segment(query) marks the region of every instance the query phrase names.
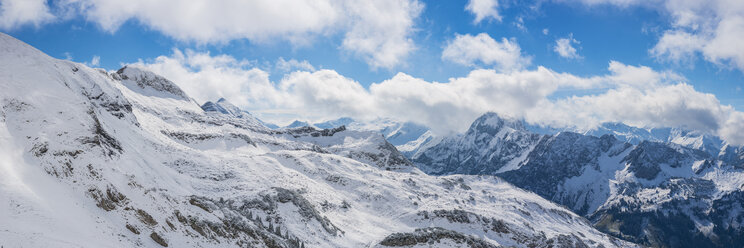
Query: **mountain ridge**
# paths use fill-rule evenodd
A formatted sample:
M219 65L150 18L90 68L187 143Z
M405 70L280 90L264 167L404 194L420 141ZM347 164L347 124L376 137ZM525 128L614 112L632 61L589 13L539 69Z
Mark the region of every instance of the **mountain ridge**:
M649 246L686 247L688 243L700 247L728 247L742 244L737 238L744 233L744 229L738 227L742 221L736 200L744 189L744 174L741 148L724 144L719 151L711 152L683 142L663 142L643 140L636 144L628 143L610 134L600 136L564 131L553 134L537 134L528 126L524 128L509 128L492 112L478 118L466 133L444 138L443 142L423 150L411 160L425 172L436 175L468 174L475 175L496 175L517 186L560 204L592 220L595 226L618 237Z

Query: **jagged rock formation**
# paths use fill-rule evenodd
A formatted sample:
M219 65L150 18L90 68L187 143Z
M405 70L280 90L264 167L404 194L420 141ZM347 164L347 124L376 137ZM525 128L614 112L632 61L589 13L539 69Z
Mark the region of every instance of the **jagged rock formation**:
M591 219L596 227L621 238L646 245L661 247L737 247L744 244L740 237L744 236L741 194L744 190L744 162L742 148L729 145L705 146L711 142L682 142L680 137L697 137L696 141L716 140L720 139L695 132L673 134L681 129L670 129L671 136L678 137L664 142L641 140L636 143L626 143L612 134L605 134L600 137L570 132L561 132L551 135L542 135L531 132L535 128L522 125L522 121L503 119L491 112L477 119L465 134L443 138L442 142L421 151L412 158L415 164L427 173L438 175L462 174L481 175L497 175L516 185L569 208L579 214ZM720 151L710 152L716 147L720 147Z

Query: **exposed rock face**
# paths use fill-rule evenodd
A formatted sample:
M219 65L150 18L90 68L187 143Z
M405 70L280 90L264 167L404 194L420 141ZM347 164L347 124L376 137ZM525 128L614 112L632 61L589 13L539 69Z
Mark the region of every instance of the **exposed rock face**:
M475 121L464 135L444 138L441 142L414 155L411 159L417 163L422 170L430 174L438 175L455 174L471 174L492 175L515 166L533 149L540 139L541 135L529 133L520 121L502 119L494 113L489 113L482 116Z
M658 131L644 131L665 137L675 137L665 143L645 140L629 143L619 140L613 134L605 134L600 137L570 132L539 136L521 127L518 121L500 121L492 114L486 114L476 120L466 134L445 138L439 144L420 152L421 156L413 156L414 163L428 173L439 175L458 174L497 175L517 186L572 209L576 213L590 218L599 229L624 239L650 246L671 247L734 247L744 245L741 237L744 233L741 195L744 190L744 153L740 147L714 145L717 138L695 132L670 129L666 132ZM644 130L615 127L623 135L633 133L643 138ZM720 151L710 152L718 146ZM535 140L528 137L540 137Z
M579 214L585 214L596 209L598 202L603 202L607 196L607 187L599 188L571 187L570 183L566 185L567 181L572 178L579 178L587 169L600 172L605 170L600 163L600 157L605 156L611 159L615 158L630 147L626 144L618 141L612 135L606 135L599 138L591 136L586 136L574 133L565 132L554 136L544 136L520 165L518 169L504 172L500 174L506 180L520 187L534 192L546 198L570 207ZM601 178L586 178L585 183L592 184L603 183L594 181Z

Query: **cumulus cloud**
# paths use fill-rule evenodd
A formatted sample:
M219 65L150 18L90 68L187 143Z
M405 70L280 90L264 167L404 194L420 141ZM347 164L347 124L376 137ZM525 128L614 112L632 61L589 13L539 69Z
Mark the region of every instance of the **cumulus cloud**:
M475 66L479 64L489 66L493 66L500 71L519 70L530 64L531 58L522 55L520 46L514 38L510 39L502 38L501 42L496 41L486 33L481 33L475 36L469 34L461 35L459 34L445 46L441 56L442 60L449 61L460 64L470 66Z
M578 59L582 58L578 53L577 49L572 44L580 44L579 41L573 38L573 34L568 36L570 37L557 39L553 50L557 53L562 57L570 59Z
M229 56L174 50L173 54L159 57L149 62L139 61L136 65L145 67L171 79L198 101L202 102L223 97L266 120L277 123L287 123L293 119L324 120L346 116L366 120L382 117L415 122L431 126L435 132L442 134L464 131L475 118L487 111L493 111L502 115L525 119L531 123L564 127L590 128L607 121L617 121L639 126L682 126L701 130L720 135L730 142L744 145L743 113L721 104L714 95L697 91L682 77L672 72L656 71L648 67L628 65L615 61L609 63L607 74L588 77L582 77L567 73L560 73L541 66L531 70L498 71L493 69L475 69L465 76L450 79L446 82L431 82L402 73L366 88L356 81L331 70L295 71L285 75L277 82L270 81L268 72L253 67L250 62L237 60ZM555 97L556 93L564 90L587 91L579 96Z
M286 60L282 57L280 57L277 61L275 67L278 70L284 72L288 72L294 70L315 71L315 67L306 60L299 61L295 59Z
M655 46L650 51L651 54L658 59L678 63L691 64L696 55L697 51L703 48L705 40L686 32L678 30L674 30L670 31L666 31Z
M550 124L568 126L583 122L587 127L607 121L616 121L638 126L651 126L658 127L681 126L713 133L717 133L731 116L733 109L728 106L722 106L715 96L696 91L693 87L685 83L679 83L651 88L642 89L626 86L611 89L602 94L567 98L552 102L546 102L543 109L531 113L528 119L532 119L536 122L546 122ZM568 111L574 112L574 116L567 116Z
M0 29L7 30L12 30L24 25L30 24L38 27L40 25L51 21L55 18L50 12L48 5L46 4L46 0L0 0Z
M687 0L654 0L650 1L634 0L582 0L581 2L589 5L608 4L624 7L637 6L643 6L655 9L671 17L670 30L664 31L656 45L649 50L650 54L662 61L681 62L688 63L696 57L701 57L707 61L724 67L735 68L744 71L744 44L740 41L744 39L744 1L734 0L693 1Z
M96 67L94 66L99 66L100 64L100 56L96 55L94 56L93 56L89 64L91 66Z
M373 69L380 68L390 69L399 64L415 49L414 41L410 38L413 32L414 20L423 11L423 5L415 0L378 0L376 1L353 1L347 4L352 24L345 36L342 43L342 48L360 57L368 63Z
M606 81L616 86L632 86L638 88L654 88L664 83L675 83L684 82L687 80L682 76L670 71L661 71L663 72L656 71L649 67L645 66L637 66L627 65L617 61L610 61L608 69L612 74L604 76Z
M271 108L281 101L282 96L274 84L270 81L268 72L251 67L252 63L248 61L235 59L231 56L223 55L212 56L208 53L199 53L189 50L183 51L176 49L168 56L160 56L149 62L139 61L133 65L142 66L175 82L192 97L201 102L217 99L223 97L243 107L251 109L266 108Z
M469 0L468 4L466 5L465 9L475 15L474 24L477 24L486 19L492 19L497 21L501 21L503 19L499 13L498 8L498 0Z
M339 48L365 61L373 68L391 68L403 64L406 58L415 48L412 38L416 20L425 6L417 0L390 0L368 1L330 0L263 0L253 1L231 0L218 1L202 0L185 1L175 0L132 0L128 1L108 0L61 0L53 2L67 18L77 14L98 25L104 30L113 33L126 22L132 21L179 40L204 44L224 43L235 39L247 39L256 43L267 43L279 40L288 41L298 46L311 44L318 36L327 37L344 36ZM2 0L2 17L0 21L0 28L12 27L25 23L40 24L53 17L45 0Z

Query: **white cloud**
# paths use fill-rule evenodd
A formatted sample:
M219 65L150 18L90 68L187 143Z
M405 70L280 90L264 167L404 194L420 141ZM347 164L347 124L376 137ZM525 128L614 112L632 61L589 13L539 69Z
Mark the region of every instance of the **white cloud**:
M424 6L416 0L411 1L391 0L378 0L376 1L354 1L347 4L348 10L352 15L351 19L352 23L350 30L346 33L342 45L343 49L349 51L365 60L373 69L380 68L390 69L399 64L415 49L414 42L410 37L413 32L414 19L420 15Z
M733 112L730 116L721 127L718 134L725 138L730 142L741 145L744 144L744 112Z
M714 133L726 126L725 122L730 118L733 110L730 106L722 106L715 96L695 91L693 87L685 83L680 83L642 89L626 86L611 89L601 94L561 99L554 102L546 102L542 110L529 113L535 115L529 117L538 122L546 122L561 125L573 125L583 122L586 127L606 121L617 121L640 126L681 126Z
M223 97L266 120L277 123L285 123L293 119L324 120L346 116L363 120L384 117L430 125L437 133L464 131L475 118L487 111L494 111L502 115L523 118L532 123L589 128L606 121L618 121L639 126L684 126L714 133L735 144L744 144L744 113L735 111L732 107L722 105L714 95L698 92L682 77L672 72L660 72L644 66L627 65L614 61L610 62L608 74L589 77L581 77L566 73L559 73L540 66L533 70L515 70L504 72L488 69L476 69L463 77L450 79L446 82L430 82L402 73L382 82L371 84L367 89L353 79L345 77L332 70L298 71L287 74L278 82L270 82L267 72L251 67L249 62L236 60L230 56L175 50L172 55L159 57L152 61L135 63L171 79L197 100L202 102ZM579 96L555 97L556 93L565 90L577 91L588 90Z
M481 33L475 36L468 34L462 35L458 35L446 45L442 53L441 59L464 65L474 66L478 63L489 66L493 66L501 71L519 70L530 64L531 59L522 55L520 46L514 38L510 39L502 38L501 43L495 40L485 33Z
M96 67L94 66L99 66L100 64L100 56L96 55L94 56L93 56L89 64L91 66Z
M262 70L248 67L252 64L244 60L237 60L231 56L223 55L213 56L208 53L199 53L189 50L183 51L175 49L171 56L161 56L149 62L140 61L134 65L142 66L175 82L192 97L201 102L217 99L223 97L243 107L256 108L271 108L281 101L282 95L280 95L276 87L269 79L269 74Z
M665 83L675 83L684 82L687 80L682 76L671 71L658 72L647 66L636 66L628 65L615 61L610 61L608 69L611 73L611 74L604 77L608 82L617 86L632 86L638 88L654 88Z
M582 2L584 4L592 6L594 5L609 4L618 6L622 7L626 7L643 4L647 3L652 4L650 3L659 2L656 0L581 0L578 2Z
M523 17L518 17L513 24L519 29L525 32L527 32L527 29L524 23Z
M317 1L304 0L296 1L285 0L267 1L218 1L196 0L192 1L164 0L159 1L137 0L126 1L108 0L66 0L62 4L76 9L86 18L97 23L105 30L114 32L126 21L133 20L177 39L205 43L223 42L235 39L244 38L261 41L266 41L270 38L299 36L309 33L319 33L331 28L342 17L341 8L335 2L321 0Z
M275 67L278 70L284 72L288 72L296 69L300 70L309 71L316 71L315 67L306 60L299 61L295 59L285 60L284 58L280 57L277 61Z
M678 30L673 30L671 31L666 31L655 46L650 51L651 55L661 60L679 63L691 64L696 56L696 52L700 50L704 47L705 40L686 32Z
M498 0L469 0L468 4L466 5L465 10L471 12L475 17L473 23L476 24L480 23L482 20L490 18L497 21L503 20L498 11Z
M569 35L569 37L565 38L561 38L556 40L556 44L554 47L554 51L562 57L572 59L579 59L583 57L578 54L577 49L572 44L581 44L577 40L573 38L573 35Z
M54 16L50 13L48 5L46 4L46 0L0 0L0 29L8 30L12 30L24 25L30 24L38 27L40 25L54 20Z
M660 60L665 61L690 63L693 59L699 55L707 61L725 67L736 68L744 72L744 43L740 42L744 37L744 1L738 0L716 0L706 1L684 0L654 0L650 1L634 0L582 0L586 5L609 4L621 7L643 6L655 9L669 16L671 20L670 29L664 32L655 46L649 50L650 54Z
M115 33L124 22L133 21L181 41L191 41L202 44L224 43L235 39L246 39L258 43L268 43L283 40L299 45L309 45L318 37L332 37L343 33L343 39L339 49L350 53L366 62L373 68L391 68L403 64L406 58L415 48L412 38L416 20L423 8L423 4L415 0L352 1L348 0L263 0L253 1L231 0L216 1L204 0L183 1L177 0L132 0L128 1L110 0L60 0L57 4L59 8L78 13L107 31ZM42 6L46 8L45 1L41 0Z
M548 35L549 31L549 29L548 28L544 28L542 31L543 35Z

